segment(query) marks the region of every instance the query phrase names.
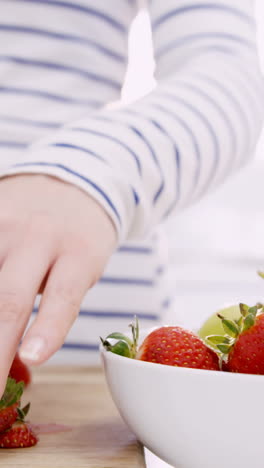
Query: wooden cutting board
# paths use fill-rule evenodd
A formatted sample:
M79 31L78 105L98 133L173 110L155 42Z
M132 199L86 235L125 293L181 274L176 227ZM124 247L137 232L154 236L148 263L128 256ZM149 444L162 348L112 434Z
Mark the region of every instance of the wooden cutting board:
M103 373L100 369L59 367L45 367L34 372L31 388L26 391L23 397L23 403L31 402L30 419L31 423L59 423L73 427L70 431L51 434L39 434L39 444L35 447L27 449L0 450L0 467L31 468L127 468L146 468L142 447L123 422L114 406L106 386Z

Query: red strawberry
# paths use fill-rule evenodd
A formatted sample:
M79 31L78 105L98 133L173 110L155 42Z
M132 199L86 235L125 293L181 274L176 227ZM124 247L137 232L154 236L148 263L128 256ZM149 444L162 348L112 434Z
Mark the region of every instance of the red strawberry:
M16 354L9 372L9 376L14 379L18 382L23 381L25 385L26 386L30 384L31 380L31 375L29 369L21 360L17 352Z
M219 360L217 354L206 346L198 336L191 332L183 329L180 327L174 327L162 327L154 331L147 336L141 346L137 355L137 358L143 361L153 362L172 366L211 370L219 370Z
M18 383L14 380L10 378L8 378L5 390L3 395L0 401L0 433L11 427L13 423L17 420L18 416L18 408L20 403L20 399L23 392L23 388L24 386L22 382Z
M17 410L19 403L15 403L15 404L1 410L0 411L0 432L2 432L11 427L13 423L17 420L18 415Z
M178 327L162 327L151 332L145 339L138 352L137 349L138 335L139 335L137 319L131 326L132 330L133 340L131 340L124 335L117 333L110 334L105 340L100 339L106 349L113 352L127 357L136 358L145 361L173 366L212 370L219 370L219 359L216 353L207 347L198 336L191 332ZM112 345L112 340L117 341Z
M216 345L218 349L222 354L223 364L223 369L230 372L264 375L264 308L261 304L251 308L244 304L240 304L241 317L234 321L226 319L220 315L219 317L226 332L226 336L213 336L206 338L212 343Z
M0 448L24 448L31 447L37 444L38 440L37 436L35 434L29 426L23 422L18 421L10 429L0 435Z

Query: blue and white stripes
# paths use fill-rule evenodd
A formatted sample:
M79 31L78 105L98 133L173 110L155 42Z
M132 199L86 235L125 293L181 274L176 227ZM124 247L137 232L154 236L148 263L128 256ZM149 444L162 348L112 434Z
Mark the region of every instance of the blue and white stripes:
M79 118L110 101L119 97L126 69L127 59L127 32L136 8L127 1L118 0L114 9L110 2L98 1L81 1L0 0L1 15L0 20L0 88L1 110L8 108L11 117L16 117L41 120L54 120L63 123Z
M23 173L43 173L55 176L78 186L102 204L115 224L121 244L128 240L137 244L121 247L109 264L110 270L88 295L80 320L95 320L92 334L97 332L99 314L118 321L121 315L125 318L136 312L153 320L159 316L166 298L156 286L161 283L162 274L158 279L155 272L162 269L155 245L150 240L142 246L141 239L172 213L195 201L247 162L254 153L263 120L264 85L258 63L253 0L149 0L158 85L155 90L139 101L114 110L102 108L105 104L119 98L126 69L128 31L136 10L136 0L0 0L0 152L3 165L0 175ZM86 345L92 349L96 344L89 339ZM149 275L141 277L141 271L149 271Z

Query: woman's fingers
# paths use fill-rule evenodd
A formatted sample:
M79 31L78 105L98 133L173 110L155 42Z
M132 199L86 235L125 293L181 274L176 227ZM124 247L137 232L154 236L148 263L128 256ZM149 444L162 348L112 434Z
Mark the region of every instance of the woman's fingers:
M49 236L43 236L37 229L29 227L23 234L23 238L18 241L14 247L10 249L2 265L0 273L0 341L1 345L0 362L0 389L2 391L1 382L5 382L11 363L30 316L39 287L47 271L54 260L53 255L53 245Z
M0 354L0 388L5 379L15 352L27 325L37 293L43 292L39 313L25 335L21 348L21 354L24 360L31 363L40 363L50 357L62 344L74 320L78 314L81 302L86 291L98 278L117 243L116 231L110 219L103 208L91 197L75 186L47 176L26 175L0 180L0 196L4 208L0 215L0 344L2 348Z
M92 271L92 265L88 265L87 256L71 253L65 253L56 262L51 269L42 298L38 314L35 320L26 334L20 349L20 357L29 364L39 364L45 361L56 351L62 346L67 334L78 315L83 298L87 290L92 284L92 279L87 272Z

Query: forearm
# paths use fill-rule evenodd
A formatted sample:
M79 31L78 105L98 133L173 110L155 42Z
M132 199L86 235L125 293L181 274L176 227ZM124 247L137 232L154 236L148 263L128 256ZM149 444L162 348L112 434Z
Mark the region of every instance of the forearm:
M225 23L221 23L222 31L211 33L206 30L214 11L199 11L204 21L193 18L193 26L204 29L202 43L193 40L193 35L201 34L192 32L191 38L182 37L182 29L187 30L186 17L177 16L184 24L173 22L173 27L164 26L170 37L159 29L162 16L153 14L154 22L154 36L158 58L159 83L156 90L140 101L118 111L105 111L73 123L45 141L32 147L22 162L5 172L9 174L20 172L42 172L54 175L77 185L97 199L105 208L116 226L120 240L142 236L171 213L193 201L218 184L250 158L254 152L262 124L263 114L262 106L264 87L258 66L256 51L254 22L249 7L251 2L245 0L239 10L227 7ZM218 2L217 14L221 9L223 2ZM162 4L156 1L153 6Z

